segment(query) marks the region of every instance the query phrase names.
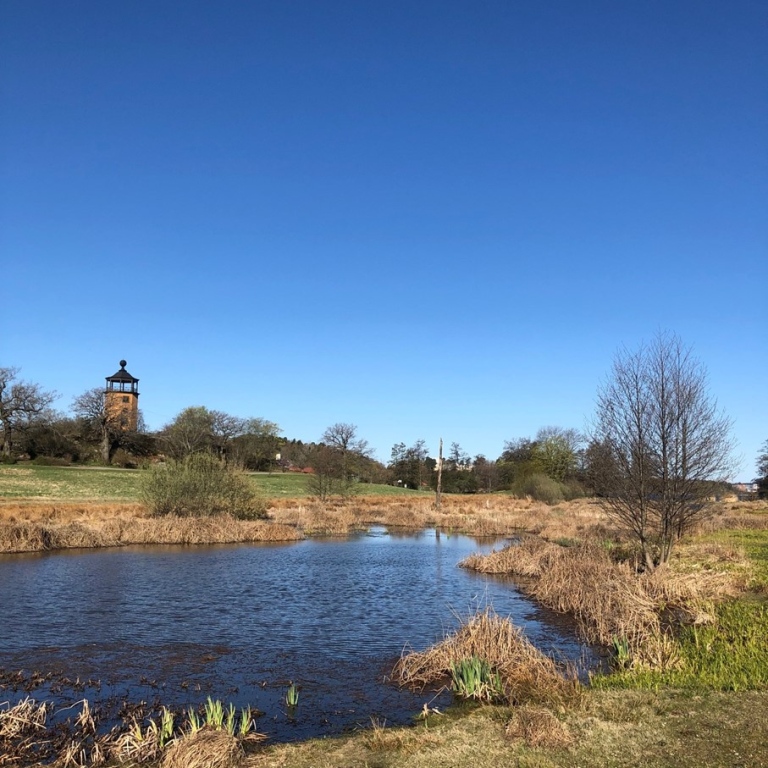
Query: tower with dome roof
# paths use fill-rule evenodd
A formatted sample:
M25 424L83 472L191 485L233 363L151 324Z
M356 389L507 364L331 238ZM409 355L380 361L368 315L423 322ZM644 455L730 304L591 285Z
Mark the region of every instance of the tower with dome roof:
M132 376L126 369L127 360L120 360L120 369L114 374L106 378L105 403L105 410L111 422L116 425L123 431L136 431L138 424L138 385L139 379Z

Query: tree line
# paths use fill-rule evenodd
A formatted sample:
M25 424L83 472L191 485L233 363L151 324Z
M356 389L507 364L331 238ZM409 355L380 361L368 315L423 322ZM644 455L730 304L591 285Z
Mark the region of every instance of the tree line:
M621 349L598 392L596 411L587 433L563 427L544 427L534 436L508 440L498 458L471 457L454 441L445 458L430 456L424 440L393 445L387 464L375 459L366 440L359 435L356 425L339 422L327 428L316 443L284 438L277 424L262 418L242 418L200 406L186 408L156 433L147 433L141 418L135 432L122 429L106 409L103 389L91 389L74 399L70 415L51 410L56 393L20 379L17 368L0 368L0 420L3 461L13 461L20 456L85 462L94 461L135 465L147 457L161 455L176 462L203 453L225 464L251 470L309 470L310 491L319 498L349 494L362 483L390 483L412 489L436 488L438 474L445 493L475 493L505 490L553 503L588 493L599 498L608 514L635 538L647 569L668 561L673 544L707 514L708 500L722 488L732 472L732 425L709 392L706 369L675 334L661 333L635 351ZM768 440L757 460L759 495L768 498Z

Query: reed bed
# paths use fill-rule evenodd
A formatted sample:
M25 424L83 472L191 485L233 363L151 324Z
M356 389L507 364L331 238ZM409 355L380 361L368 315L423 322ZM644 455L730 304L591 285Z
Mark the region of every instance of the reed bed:
M616 647L619 643L624 647L628 662L657 668L676 664L671 631L678 625L710 621L710 604L735 592L736 579L721 569L687 572L664 567L649 573L639 573L627 562L614 562L609 549L591 541L572 547L564 547L527 536L521 542L485 556L473 555L463 561L461 566L483 572L528 577L525 588L533 598L543 605L576 618L580 633L587 642Z
M456 632L449 635L442 641L422 652L412 652L402 656L393 670L393 679L403 686L420 688L444 681L463 660L474 658L483 659L500 677L506 701L512 704L530 702L559 706L576 700L579 695L579 685L574 675L566 674L550 659L532 645L509 619L500 617L489 608L466 619Z
M0 522L0 553L15 553L74 548L117 547L133 545L165 544L188 545L220 543L239 543L273 541L291 541L303 538L303 534L294 527L273 522L236 520L228 516L217 516L205 518L168 518L119 518L88 522Z
M203 710L191 708L185 713L175 714L164 706L156 719L145 717L146 709L127 718L107 732L100 728L98 709L92 709L87 699L78 702L79 713L55 724L48 722L54 711L54 706L27 698L12 707L0 704L0 765L52 765L61 768L89 768L106 764L131 766L148 765L167 768L234 768L242 762L246 748L261 744L267 737L255 730L254 711L249 706L237 711L231 703L227 708L219 701L208 700ZM73 709L74 705L58 711L57 715Z

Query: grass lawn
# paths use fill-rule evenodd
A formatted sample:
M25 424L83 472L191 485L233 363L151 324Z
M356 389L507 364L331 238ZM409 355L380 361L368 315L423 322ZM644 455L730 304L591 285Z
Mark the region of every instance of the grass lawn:
M0 498L13 499L30 499L68 501L90 500L131 502L138 500L139 484L141 471L135 470L33 466L14 466L0 467Z
M26 465L0 466L0 498L70 501L83 501L88 500L129 502L138 500L141 479L146 471L92 467L57 467ZM300 498L308 496L307 487L308 475L296 473L253 473L249 477L266 498ZM412 491L385 485L362 484L357 487L360 495L380 495L405 497L414 496L424 497L432 494Z
M394 729L376 729L347 737L268 747L247 760L248 768L282 766L294 768L446 768L514 766L518 768L699 768L705 767L756 768L768 766L768 693L751 691L742 694L707 692L692 694L666 690L657 693L647 691L587 692L583 707L557 715L571 743L567 746L546 745L547 733L540 727L531 732L533 744L507 735L506 725L520 714L507 707L481 707L469 712L432 716L426 725ZM537 736L544 738L544 745L535 745Z

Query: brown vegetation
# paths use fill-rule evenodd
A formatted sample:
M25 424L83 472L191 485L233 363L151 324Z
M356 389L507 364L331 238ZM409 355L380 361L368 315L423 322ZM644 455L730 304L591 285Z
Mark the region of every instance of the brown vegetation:
M594 501L581 499L551 507L536 501L503 495L487 496L444 496L441 510L436 510L430 497L416 496L408 499L373 496L363 496L323 503L304 499L275 499L270 501L267 521L239 521L227 516L187 519L173 517L153 519L141 504L113 502L0 501L0 552L38 551L58 548L121 546L136 544L193 544L296 540L306 536L340 536L374 525L417 530L432 526L473 536L519 536L524 533L536 535L541 541L574 543L598 536L621 545L621 538ZM768 503L730 504L721 503L715 506L714 514L702 526L701 531L740 528L763 529L768 527ZM513 554L517 560L516 568L506 567L500 554L488 558L483 568L486 572L536 576L537 556L531 560L528 571L522 566L523 551Z
M204 728L176 740L166 751L160 764L161 768L234 768L242 763L244 752L239 740L225 731L208 728Z
M533 702L556 705L574 701L579 696L579 685L574 676L566 674L549 658L536 649L510 621L497 615L489 609L468 618L457 631L425 651L408 653L399 660L393 672L393 677L399 684L420 688L443 681L450 674L453 665L474 657L484 660L500 676L506 700L514 704Z
M33 514L11 515L5 514L0 521L0 552L11 553L42 551L71 548L118 547L133 545L172 544L192 545L197 544L261 542L268 541L289 541L304 538L295 527L264 521L240 521L225 515L205 518L146 517L138 505L98 505L92 517L86 504L49 506L49 514L39 514L39 507ZM115 513L113 517L105 513L104 507L110 507Z
M573 737L566 725L562 722L547 708L525 705L516 709L512 718L506 726L506 735L511 739L521 739L530 747L542 747L550 749L569 747L573 742Z
M636 562L615 560L610 549L593 541L586 541L576 546L566 547L529 536L503 549L485 556L473 555L463 561L462 566L486 573L507 574L528 578L524 588L542 605L575 616L585 641L609 646L617 640L626 643L633 662L662 667L673 663L669 631L674 624L707 621L707 608L711 601L736 593L744 579L738 570L712 567L706 570L686 571L684 567L656 569L652 572L638 572ZM729 564L740 563L743 573L748 567L746 559L731 547L710 546L713 564L724 558Z

